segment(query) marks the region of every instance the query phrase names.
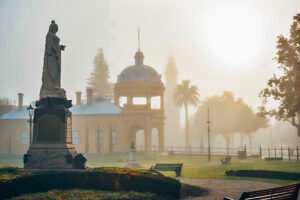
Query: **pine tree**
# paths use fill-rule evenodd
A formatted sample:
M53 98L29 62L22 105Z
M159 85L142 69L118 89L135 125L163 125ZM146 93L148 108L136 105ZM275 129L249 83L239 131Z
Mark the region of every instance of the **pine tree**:
M104 57L103 51L100 47L98 54L95 56L93 64L94 64L94 69L90 76L88 80L88 87L93 89L94 90L94 94L95 100L107 99L111 99L113 95L113 84L108 81L109 77L109 67Z

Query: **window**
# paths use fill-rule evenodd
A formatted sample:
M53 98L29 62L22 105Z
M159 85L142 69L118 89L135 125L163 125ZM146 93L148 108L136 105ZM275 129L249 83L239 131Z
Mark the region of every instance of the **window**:
M117 142L117 132L116 131L112 131L111 134L111 139L112 145L115 145Z
M120 97L119 98L119 104L122 108L124 105L125 104L127 104L127 97L126 96L122 96Z
M147 98L145 97L133 97L133 101L132 99L134 105L146 105L147 103Z
M27 143L27 132L26 131L22 131L21 134L21 141L22 145L26 145Z
M72 134L72 140L73 144L79 144L79 131L73 131Z
M160 109L161 105L160 107L161 100L160 96L153 96L155 97L151 97L151 109Z
M101 131L97 131L96 134L97 140L97 144L98 144L102 145L103 143L103 132Z

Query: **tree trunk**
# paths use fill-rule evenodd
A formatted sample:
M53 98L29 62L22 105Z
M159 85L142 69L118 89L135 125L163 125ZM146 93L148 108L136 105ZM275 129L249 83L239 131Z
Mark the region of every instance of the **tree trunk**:
M190 145L189 130L189 126L188 111L188 106L185 102L184 106L185 112L185 147L189 147Z
M297 125L295 117L292 118L292 125L297 128L298 137L300 137L300 119L298 114L297 116L298 120L298 124Z

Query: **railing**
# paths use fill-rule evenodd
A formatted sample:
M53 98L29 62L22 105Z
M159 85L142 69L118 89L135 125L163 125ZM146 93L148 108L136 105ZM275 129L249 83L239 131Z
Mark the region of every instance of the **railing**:
M277 158L281 157L286 160L290 160L300 161L300 149L297 147L276 147L270 148L266 147L252 148L247 148L246 146L242 146L238 148L226 147L211 147L210 152L211 156L238 156L238 151L245 151L247 156L247 157L251 157L263 159L268 157L272 157ZM207 146L199 147L192 146L188 147L184 147L176 146L170 145L172 146L151 146L151 154L160 154L179 155L183 155L194 156L192 155L207 156L208 154L208 150ZM144 146L136 146L136 150L140 152L144 152Z

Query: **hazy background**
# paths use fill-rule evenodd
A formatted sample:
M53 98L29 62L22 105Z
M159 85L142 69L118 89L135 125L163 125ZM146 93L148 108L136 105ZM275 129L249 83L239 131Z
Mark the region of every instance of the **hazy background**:
M240 97L255 110L260 103L257 94L265 85L267 80L276 69L276 64L271 58L275 56L276 38L279 34L288 34L293 16L300 12L300 0L191 0L187 1L179 0L134 0L68 1L54 0L48 1L28 0L24 1L10 0L0 0L0 96L17 100L17 92L23 92L25 104L30 101L37 100L41 83L45 38L51 19L55 20L59 27L58 35L61 39L61 43L67 46L62 58L62 86L66 91L69 99L75 99L75 91L85 91L87 79L93 68L92 64L99 47L103 48L106 59L110 67L111 75L111 81L115 82L118 74L127 66L134 63L133 57L137 47L137 26L141 25L141 48L145 56L145 63L154 67L158 72L163 74L167 61L168 56L172 53L179 70L179 80L188 78L199 87L199 91L202 100L208 95L221 94L223 90L228 90L233 92L235 96Z

